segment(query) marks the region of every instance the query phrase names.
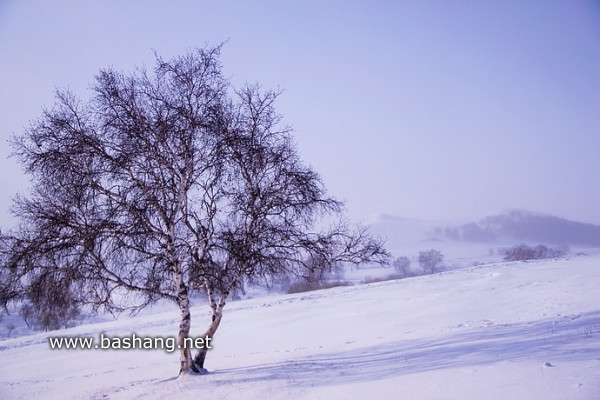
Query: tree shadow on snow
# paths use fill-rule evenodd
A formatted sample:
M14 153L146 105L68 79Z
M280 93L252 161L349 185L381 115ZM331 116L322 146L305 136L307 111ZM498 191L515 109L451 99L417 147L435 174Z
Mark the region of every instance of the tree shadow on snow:
M317 386L372 381L392 377L443 369L489 365L498 362L532 360L543 362L550 361L554 364L567 361L580 361L600 359L600 310L589 313L536 322L468 328L454 328L431 339L397 341L375 346L368 346L354 350L308 357L278 363L257 365L217 371L213 376L217 384L222 378L226 384L283 380L294 386Z

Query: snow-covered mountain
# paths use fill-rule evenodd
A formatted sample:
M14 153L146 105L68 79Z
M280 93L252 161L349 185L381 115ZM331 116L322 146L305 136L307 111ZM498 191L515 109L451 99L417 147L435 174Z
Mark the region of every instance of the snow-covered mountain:
M227 305L223 320L207 359L208 375L177 377L179 354L158 350L49 349L48 336L88 337L137 335L147 337L173 337L177 329L179 312L174 308L159 307L142 315L56 331L0 340L0 399L154 399L177 398L220 399L542 399L600 399L600 252L563 259L489 264L452 270L432 275L289 295L276 295L233 302ZM193 334L203 332L209 314L206 306L196 306L192 312Z

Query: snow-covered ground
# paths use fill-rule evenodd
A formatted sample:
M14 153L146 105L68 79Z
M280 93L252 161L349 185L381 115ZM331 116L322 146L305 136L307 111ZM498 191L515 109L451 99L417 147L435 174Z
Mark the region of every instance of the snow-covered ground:
M48 336L98 336L102 331L107 335L174 336L178 323L177 309L158 308L136 317L79 326L71 329L0 340L0 399L153 399L176 398L220 399L600 399L600 256L596 254L567 259L489 264L453 270L427 276L289 295L274 295L229 303L207 359L208 375L178 377L178 353L159 350L50 350ZM204 305L193 309L193 333L200 334L207 325L208 313Z

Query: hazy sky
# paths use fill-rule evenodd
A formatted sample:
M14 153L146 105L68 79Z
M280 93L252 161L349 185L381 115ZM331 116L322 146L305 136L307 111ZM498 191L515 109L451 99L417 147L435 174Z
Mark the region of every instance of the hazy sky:
M97 70L110 66L127 72L140 65L153 66L153 49L167 59L195 46L229 40L222 53L225 73L235 85L257 81L266 88L283 88L278 107L286 123L293 126L301 157L319 171L330 193L346 202L352 221L366 220L374 213L429 219L480 217L508 208L522 208L600 225L600 4L596 1L321 1L0 1L0 227L11 224L7 211L14 193L27 191L27 179L14 159L6 159L11 150L5 141L41 114L42 106L52 106L54 88L68 88L85 99Z

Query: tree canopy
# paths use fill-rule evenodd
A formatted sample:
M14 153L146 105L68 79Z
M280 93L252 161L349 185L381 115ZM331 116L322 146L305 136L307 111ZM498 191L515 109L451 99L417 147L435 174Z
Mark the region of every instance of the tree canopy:
M26 301L40 306L55 302L55 307L89 306L92 310L136 311L163 298L176 302L182 315L177 339L181 345L190 332L190 292L205 291L213 314L206 334L212 336L218 328L225 302L231 291L245 283L266 281L279 274L303 275L315 269L328 269L342 263L387 262L389 256L379 240L371 238L363 229L351 230L343 221L343 204L328 195L317 172L301 162L289 129L274 108L278 93L251 84L235 90L223 76L219 46L206 46L166 61L158 56L152 73L140 68L129 75L109 68L99 72L92 87L92 96L84 101L68 91L57 91L55 107L48 109L21 134L12 137L14 153L31 179L31 193L15 197L13 213L19 220L18 228L1 234L2 280L0 300L5 307L9 301ZM206 352L200 352L192 360L191 349L181 348L180 372L202 371ZM49 283L61 291L47 291Z

